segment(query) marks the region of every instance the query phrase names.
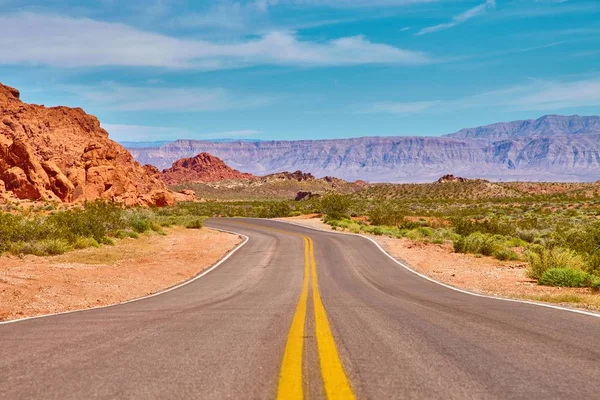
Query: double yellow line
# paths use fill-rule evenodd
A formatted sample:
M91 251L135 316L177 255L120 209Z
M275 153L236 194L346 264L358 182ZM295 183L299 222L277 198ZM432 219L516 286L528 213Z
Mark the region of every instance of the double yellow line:
M304 256L305 260L303 281L301 294L288 336L280 373L277 398L281 400L286 399L304 399L302 362L303 358L303 353L308 296L309 280L311 284L314 309L316 338L322 378L327 399L351 399L355 398L340 359L327 317L325 309L319 292L313 241L310 237L304 236Z

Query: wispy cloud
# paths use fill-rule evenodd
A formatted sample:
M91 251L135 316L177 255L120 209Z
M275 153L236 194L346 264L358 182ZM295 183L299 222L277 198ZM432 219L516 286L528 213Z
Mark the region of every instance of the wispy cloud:
M522 85L513 86L505 89L486 92L475 95L452 100L440 100L409 102L394 102L376 103L362 107L362 113L379 113L394 114L448 112L453 112L462 110L494 107L506 111L534 111L551 112L573 108L600 106L600 78L589 79L566 82L536 80Z
M65 17L42 14L23 13L0 17L0 64L24 65L46 65L60 67L136 66L175 68L190 68L211 70L259 65L314 66L343 66L373 64L415 65L432 62L431 58L422 53L406 50L385 44L372 42L362 36L345 37L322 42L304 41L289 32L270 32L256 39L224 43L177 38L139 30L123 24L103 22L90 19Z
M485 13L489 10L495 8L496 4L495 0L488 0L484 3L479 5L465 11L453 17L450 22L440 24L424 28L419 31L416 35L421 35L440 31L448 29L464 23L469 20Z
M579 2L544 2L548 4L539 3L534 7L519 7L505 8L494 13L494 18L501 19L520 19L544 17L552 17L558 15L562 15L588 13L595 13L600 11L600 5L588 2L589 3Z
M90 86L76 85L63 85L55 88L75 96L84 103L95 108L101 108L105 110L130 112L147 111L176 112L211 112L238 109L245 109L254 108L269 104L273 98L261 95L248 95L241 93L235 93L223 88L210 88L196 87L186 88L126 86L111 82L104 82L99 84Z
M532 110L554 110L579 107L600 106L600 79L587 80L570 82L537 82L521 87L516 87L513 91L509 92L509 98L504 101L504 105L514 109L518 109L522 108Z

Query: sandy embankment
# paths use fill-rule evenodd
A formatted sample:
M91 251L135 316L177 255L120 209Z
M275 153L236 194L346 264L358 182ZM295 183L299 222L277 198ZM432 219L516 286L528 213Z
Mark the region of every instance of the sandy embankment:
M505 297L557 303L567 306L600 310L600 294L595 294L586 288L564 288L541 286L527 276L527 266L526 262L500 261L490 257L454 253L451 244L440 245L429 243L417 242L406 239L399 239L383 236L365 235L372 238L384 248L390 255L404 262L417 271L434 279L447 284L474 292ZM313 216L301 216L277 219L284 221L288 221L323 230L331 231L331 227Z
M6 320L113 304L155 293L189 279L214 264L242 241L238 236L207 229L195 230L180 228L168 228L165 236L154 234L141 235L139 239L125 239L117 241L116 245L75 251L60 256L50 257L26 256L22 258L16 257L0 257L0 320Z

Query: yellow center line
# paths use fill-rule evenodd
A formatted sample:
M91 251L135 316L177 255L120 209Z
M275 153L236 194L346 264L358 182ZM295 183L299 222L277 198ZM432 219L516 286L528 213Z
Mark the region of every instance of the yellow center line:
M355 397L342 364L319 291L313 240L307 236L278 229L259 226L264 229L279 232L304 238L304 275L301 294L288 335L280 371L277 396L277 400L303 399L303 353L304 335L307 309L309 278L311 281L312 295L314 307L315 321L315 327L320 366L326 397L331 400L344 399L354 400ZM256 227L256 225L238 221L235 223Z
M331 400L336 399L353 399L355 398L343 367L329 323L319 290L314 251L314 247L312 239L308 238L312 277L312 291L314 306L316 336L322 377L327 398Z
M303 375L302 368L304 331L305 326L308 292L309 270L309 253L308 239L304 237L305 246L304 251L305 266L304 267L304 276L301 295L297 307L288 335L280 372L277 399L303 399Z

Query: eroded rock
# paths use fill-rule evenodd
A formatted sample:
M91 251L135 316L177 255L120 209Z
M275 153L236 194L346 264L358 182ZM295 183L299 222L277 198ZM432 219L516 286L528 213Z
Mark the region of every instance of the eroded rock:
M19 90L0 84L0 178L3 189L3 199L12 196L22 199L60 201L65 202L92 200L100 198L112 200L132 205L164 205L173 203L173 196L157 175L151 173L134 160L130 153L121 146L108 138L108 133L101 126L97 118L87 114L80 108L56 107L48 108L43 106L26 104L21 101Z

